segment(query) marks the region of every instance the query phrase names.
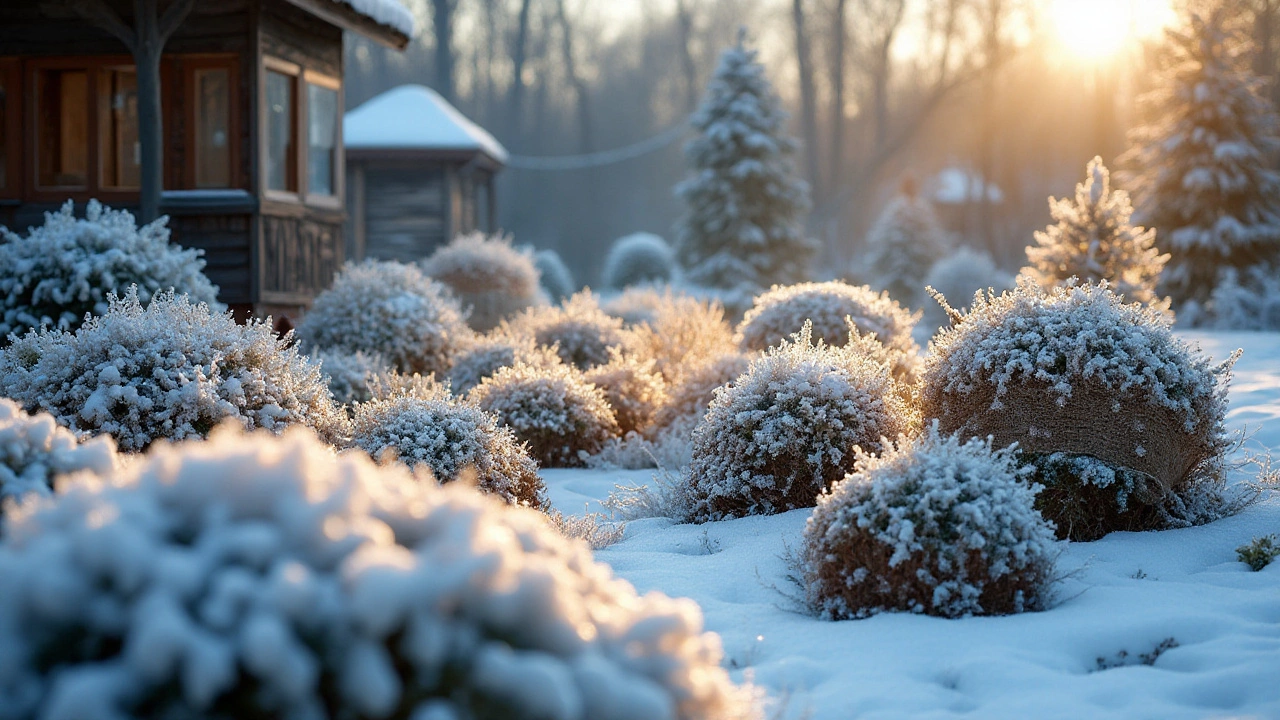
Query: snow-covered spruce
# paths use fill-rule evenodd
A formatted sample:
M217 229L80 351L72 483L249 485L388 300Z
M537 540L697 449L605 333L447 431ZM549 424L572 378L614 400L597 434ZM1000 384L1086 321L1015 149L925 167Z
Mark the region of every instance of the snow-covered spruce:
M80 443L73 433L57 424L56 420L47 413L29 415L14 401L0 398L0 518L10 500L19 501L31 496L46 496L50 494L56 477L84 471L102 477L109 476L115 467L116 459L115 445L109 437L96 438Z
M307 424L329 441L338 441L347 429L345 416L332 401L319 367L300 354L288 339L279 339L265 321L239 325L229 313L212 312L207 305L191 303L186 296L160 292L144 307L133 288L122 299L110 295L107 313L90 319L74 333L57 330L32 331L0 353L0 395L14 398L30 412L47 411L80 436L111 434L123 451L137 452L159 439L203 438L218 423L232 418L247 428L265 428L277 432L292 424Z
M512 429L520 441L526 442L532 454L542 467L576 467L583 464L583 456L596 453L606 441L620 434L613 410L604 392L587 381L580 370L566 364L530 365L518 361L514 366L502 368L475 387L467 398Z
M401 371L442 375L448 370L452 354L472 335L458 303L443 285L428 277L416 266L390 261L367 260L358 264L348 264L336 275L332 286L319 295L297 329L297 338L307 348L333 348L349 352L376 352Z
M67 201L58 213L46 213L45 225L31 228L25 238L0 227L0 336L0 343L8 334L23 335L27 330L44 326L73 331L80 326L86 314L101 315L107 311L109 293L120 293L137 284L139 297L145 304L159 291L171 289L188 294L194 302L215 303L217 290L204 275L203 251L171 245L166 217L139 228L132 214L108 208L93 200L88 203L84 219L74 218L72 201Z
M638 285L670 283L676 274L676 262L673 248L661 237L651 233L635 233L617 239L610 248L605 261L602 278L604 288L619 290Z
M925 367L920 398L924 417L939 419L942 432L980 437L993 436L997 447L1017 442L1026 459L1048 462L1038 479L1046 486L1039 505L1061 533L1074 539L1090 539L1117 529L1138 529L1199 522L1213 517L1212 501L1222 481L1224 453L1232 444L1224 425L1230 369L1236 357L1216 366L1171 333L1170 321L1160 310L1139 304L1125 304L1108 289L1092 285L1043 289L1024 278L1013 292L978 298L971 309L934 337ZM1073 460L1068 456L1089 456L1090 462Z
M452 242L439 248L423 262L424 273L451 288L463 307L469 310L467 320L470 327L481 332L494 328L503 320L527 308L545 304L546 300L540 288L538 271L529 252L512 248L509 237L491 236L478 232L458 236Z
M665 404L666 386L664 379L655 369L653 360L642 360L631 354L613 348L609 363L589 369L585 375L586 380L602 390L614 413L620 434L624 436L630 433L642 433L651 426L659 409Z
M534 251L533 259L535 266L539 273L541 287L553 303L561 302L575 293L578 287L571 273L556 250L545 248Z
M1155 120L1133 131L1133 147L1120 161L1133 172L1123 183L1133 191L1137 209L1134 220L1157 231L1157 246L1171 255L1160 284L1179 306L1190 299L1202 304L1208 299L1223 265L1241 269L1260 262L1274 262L1280 255L1280 177L1271 160L1280 148L1280 117L1265 91L1266 81L1253 73L1249 29L1241 21L1243 15L1222 4L1193 10L1182 27L1168 29L1157 88L1143 98L1146 116Z
M704 99L692 122L699 135L686 146L686 156L691 169L690 177L675 188L686 209L676 228L676 251L686 279L693 284L727 291L726 306L733 306L732 299L750 297L777 283L795 283L807 277L807 264L817 245L804 235L803 220L809 204L809 187L797 177L791 160L798 142L785 135L786 113L757 58L757 50L747 48L744 34L740 34L737 45L723 52Z
M945 255L950 245L949 239L939 223L927 198L920 195L914 182L909 180L904 182L900 193L889 202L868 233L865 253L861 260L858 274L874 287L884 291L906 308L923 308L929 300L924 291L924 277L934 262Z
M454 402L442 388L433 395L400 394L357 405L353 412L351 445L362 449L380 461L395 459L412 467L426 466L439 482L453 482L471 471L480 489L511 503L542 509L546 507L545 488L537 472L537 465L508 427L499 425L493 416L464 401Z
M775 287L757 298L737 329L737 341L744 351L759 351L777 345L795 333L807 322L812 322L812 336L830 346L843 346L851 340L849 320L861 334L875 334L876 338L887 350L880 359L889 363L896 377L908 383L913 383L920 364L920 349L911 335L920 313L911 314L885 292L878 293L865 286L856 286L838 281Z
M960 246L950 254L934 263L925 279L925 286L933 289L944 297L950 307L960 310L968 308L976 293L992 290L998 293L1015 286L1015 277L999 269L988 253L974 250L966 246ZM931 327L940 327L950 323L950 318L946 310L937 302L930 302L924 306L924 317Z
M492 501L468 487L417 482L400 466L377 467L359 453L335 455L306 432L293 431L280 438L218 431L208 442L158 446L113 483L74 485L54 503L42 503L13 521L0 545L0 571L8 590L0 598L0 716L14 720L81 720L106 717L215 718L589 718L593 720L757 718L752 693L729 682L717 636L704 633L697 604L650 593L642 597L593 558L585 544L561 537L541 513Z
M610 358L610 348L625 348L631 340L620 319L610 316L601 309L595 296L587 289L567 299L561 306L529 309L499 327L498 334L529 338L539 347L555 349L562 361L583 370L607 363Z
M312 349L308 355L314 361L320 364L321 370L327 380L328 387L336 402L343 405L349 405L370 400L373 396L369 386L372 379L388 370L387 362L378 354L359 351L351 352L331 348L325 349Z
M1280 331L1280 265L1259 264L1247 268L1242 272L1230 267L1223 268L1209 300L1200 316L1192 320L1192 325L1209 327L1220 330Z
M1074 200L1050 198L1049 205L1054 224L1035 234L1036 245L1026 247L1029 265L1021 272L1044 287L1059 285L1074 277L1081 283L1095 283L1105 280L1116 293L1129 302L1141 302L1167 309L1168 301L1157 298L1156 283L1169 256L1160 254L1155 245L1155 231L1131 225L1132 209L1127 192L1111 189L1110 176L1100 157L1095 157L1087 167L1088 179L1076 186Z
M947 617L1006 614L1043 609L1047 602L1056 554L1054 531L1033 506L1039 486L1024 481L1031 469L1019 467L1012 447L993 451L990 439L973 438L963 443L954 435L940 435L935 422L917 439L900 438L878 457L858 451L854 471L821 496L804 532L803 569L806 597L815 610L828 619L860 618L884 611L907 611Z
M812 343L810 326L806 323L793 340L772 348L765 355L753 361L747 373L716 394L706 414L693 433L693 458L686 477L690 521L703 522L753 515L774 514L814 505L820 493L853 469L855 445L876 453L882 448L882 439L910 432L915 424L911 408L903 401L887 367L856 350Z
M632 346L646 357L653 359L658 370L669 383L676 382L689 369L734 349L732 329L726 320L723 307L717 302L701 299L667 288L633 288L611 301L605 309L629 323L634 340Z

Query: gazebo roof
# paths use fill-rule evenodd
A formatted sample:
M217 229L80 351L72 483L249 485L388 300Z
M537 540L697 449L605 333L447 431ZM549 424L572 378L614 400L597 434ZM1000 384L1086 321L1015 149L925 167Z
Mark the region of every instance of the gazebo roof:
M344 142L348 151L397 151L407 153L449 151L482 153L498 164L504 164L508 156L507 151L491 134L471 121L433 90L421 85L410 84L396 87L369 100L346 114L343 128Z

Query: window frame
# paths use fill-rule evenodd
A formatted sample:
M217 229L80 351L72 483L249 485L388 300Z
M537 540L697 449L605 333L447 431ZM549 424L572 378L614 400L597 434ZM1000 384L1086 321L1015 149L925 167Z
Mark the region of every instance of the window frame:
M305 132L305 110L300 105L303 69L300 65L270 56L264 56L260 65L258 101L259 106L258 169L258 181L263 198L275 201L293 203L302 203L305 191L305 153L301 152L300 141ZM269 71L292 77L291 97L294 117L291 130L293 155L290 169L293 174L294 190L280 190L269 188L268 156L270 145L270 119L267 100L267 81Z
M177 55L181 75L178 81L182 83L183 107L172 108L172 115L181 115L183 120L183 141L185 148L179 185L183 189L216 189L197 187L196 101L197 97L196 75L198 71L226 69L228 73L228 89L229 95L228 110L230 117L228 132L230 173L228 186L223 189L236 190L246 190L241 166L242 130L240 80L240 64L238 56L226 54L212 55Z
M299 186L307 205L341 209L344 203L345 161L345 151L343 143L343 113L344 103L343 84L340 78L309 69L304 71L298 95L306 97L306 102L300 105L300 138L305 138L305 152L299 152ZM332 194L312 193L309 186L310 180L309 164L310 158L310 95L308 89L312 84L335 92L336 96L332 173Z
M22 124L21 120L25 105L20 60L16 58L0 58L0 80L5 86L6 102L0 122L4 127L4 141L5 182L0 187L0 198L21 198L25 190L25 178L23 172L23 151Z

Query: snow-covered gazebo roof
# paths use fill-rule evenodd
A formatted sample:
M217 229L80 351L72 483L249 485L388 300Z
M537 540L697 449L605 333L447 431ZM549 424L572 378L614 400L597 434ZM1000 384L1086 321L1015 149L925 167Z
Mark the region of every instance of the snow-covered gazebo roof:
M376 96L344 115L344 143L350 155L379 155L394 151L397 155L457 153L476 153L485 156L498 165L505 165L508 155L504 147L488 132L471 121L432 89L421 85L410 84L400 86Z

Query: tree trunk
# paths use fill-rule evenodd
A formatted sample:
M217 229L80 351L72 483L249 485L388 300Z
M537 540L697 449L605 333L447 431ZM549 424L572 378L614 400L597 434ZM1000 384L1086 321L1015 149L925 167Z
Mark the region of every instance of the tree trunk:
M524 75L527 56L528 41L532 0L522 0L518 17L517 30L512 54L513 78L508 100L508 123L509 131L519 147L522 126L521 119L523 96L525 88Z
M832 89L831 118L830 167L827 188L830 193L838 193L844 178L844 141L846 129L845 100L846 83L845 79L847 27L846 20L846 0L837 0L833 13L832 26L831 79Z
M803 0L793 0L792 10L801 99L801 118L804 147L805 175L814 193L817 193L819 186L819 158L816 97L809 37L806 25L804 4Z
M557 0L557 15L561 30L561 42L562 59L567 77L575 93L580 135L580 149L586 153L592 149L588 91L586 84L578 74L573 48L573 40L572 27L568 19L564 0Z
M456 0L432 0L433 21L435 40L435 63L436 89L439 94L451 103L455 101L454 59L452 45L452 19Z
M676 0L677 21L679 30L679 44L680 60L683 73L686 96L685 103L687 112L691 113L698 109L700 90L697 70L690 45L692 40L693 32L693 19L692 12L688 5L688 0Z

